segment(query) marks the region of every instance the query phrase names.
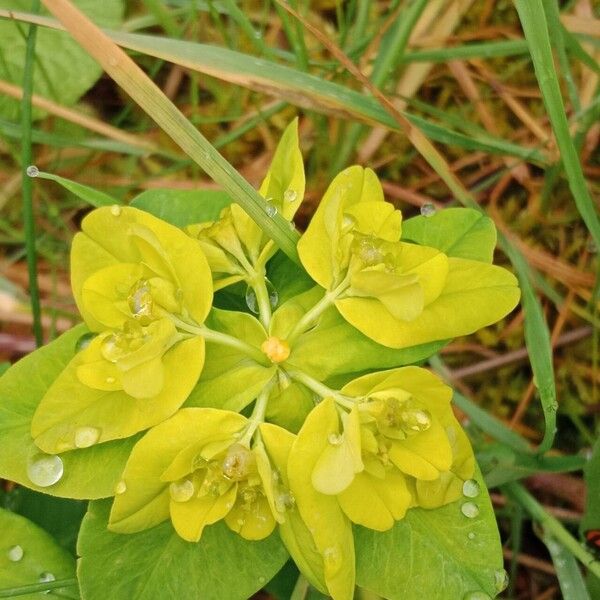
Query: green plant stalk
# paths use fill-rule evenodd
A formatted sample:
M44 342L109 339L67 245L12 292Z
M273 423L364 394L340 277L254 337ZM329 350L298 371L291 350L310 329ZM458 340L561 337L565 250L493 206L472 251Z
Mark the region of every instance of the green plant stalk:
M41 592L67 587L74 587L78 585L78 581L75 577L70 579L57 580L49 582L39 583L9 588L0 589L0 598L10 598Z
M377 57L371 76L371 82L378 88L382 86L394 65L401 61L413 27L423 11L427 4L428 0L414 0L408 9L399 13L393 28L384 39L387 43ZM332 173L337 173L345 166L356 146L359 139L366 129L365 125L358 123L352 123L344 136L344 141L331 168Z
M519 503L542 528L558 541L571 553L591 572L597 577L600 577L600 564L591 553L586 550L584 546L569 533L559 521L546 512L533 496L519 483L513 482L502 486L503 491L515 501Z
M22 143L21 165L22 175L22 201L25 241L29 282L30 301L33 320L33 330L37 347L43 345L43 332L41 318L41 307L37 274L36 236L32 197L33 189L33 182L27 174L27 168L32 164L32 106L31 99L33 91L33 75L35 59L35 48L37 29L37 25L30 25L27 38L24 70L23 91L21 106L21 121ZM32 13L39 12L40 0L32 0Z
M308 595L310 586L308 581L301 573L298 578L290 596L290 600L305 600Z
M261 228L293 261L298 262L296 246L299 233L291 230L286 219L279 214L268 216L266 202L258 193L210 143L147 76L135 62L121 50L68 0L43 0L44 5L65 27L76 41L95 59L114 80L212 179L221 185Z
M550 3L557 0L514 0L529 47L538 81L560 152L570 188L578 210L598 247L600 247L600 221L592 198L588 189L574 143L571 137L557 76L555 71L550 41L546 11L549 11Z
M321 382L315 379L300 369L295 368L291 369L286 369L285 372L290 378L302 384L318 395L322 398L333 398L335 402L349 409L352 409L360 399L347 396L334 389L330 388Z

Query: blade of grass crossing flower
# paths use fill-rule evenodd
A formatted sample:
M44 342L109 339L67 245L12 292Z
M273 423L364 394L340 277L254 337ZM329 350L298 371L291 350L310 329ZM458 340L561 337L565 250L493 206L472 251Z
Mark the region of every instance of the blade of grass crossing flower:
M27 172L32 160L32 108L33 74L35 59L35 50L37 25L30 25L27 37L22 99L21 106L22 151L21 155L22 185L22 201L26 252L28 269L30 301L33 320L33 330L37 347L43 344L43 333L41 319L41 308L37 275L36 237L32 198L33 184ZM32 12L37 13L40 7L40 0L32 0Z
M576 149L570 134L558 80L554 65L548 28L547 12L543 0L516 0L515 2L519 16L529 47L538 81L561 155L568 182L577 207L597 246L600 247L600 220L586 183ZM547 0L547 3L556 1Z
M556 393L550 336L541 305L534 290L530 269L523 256L505 236L499 235L503 249L511 261L516 270L522 295L522 303L525 316L524 329L526 343L534 376L534 380L539 393L543 411L545 424L544 438L537 449L541 453L549 450L552 446L556 432L556 414L558 406L556 398Z
M253 187L230 165L210 143L128 56L68 0L43 0L44 5L65 27L77 42L85 48L101 65L105 70L178 145L238 202L267 235L294 261L298 260L296 246L298 235L280 214L273 214L269 206Z

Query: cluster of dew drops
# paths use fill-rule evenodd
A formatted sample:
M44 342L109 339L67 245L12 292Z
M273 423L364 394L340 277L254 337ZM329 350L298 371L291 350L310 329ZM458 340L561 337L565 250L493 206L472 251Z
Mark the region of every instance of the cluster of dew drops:
M25 552L22 546L17 544L10 547L7 552L7 557L10 562L14 563L18 563L25 557ZM49 571L45 571L40 574L38 579L39 583L49 583L55 581L56 579L55 575ZM49 594L50 590L46 590L39 593Z

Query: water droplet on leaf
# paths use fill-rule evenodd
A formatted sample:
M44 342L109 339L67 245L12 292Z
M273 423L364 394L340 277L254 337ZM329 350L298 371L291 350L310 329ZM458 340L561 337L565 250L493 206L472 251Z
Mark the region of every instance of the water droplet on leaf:
M39 174L39 170L36 165L31 165L27 167L26 172L27 176L31 177L33 178L38 176Z
M40 583L45 583L52 582L56 580L56 578L54 574L50 572L44 572L40 574L39 579L38 579ZM45 591L41 593L45 594L49 593L49 589Z
M277 290L271 282L267 278L266 283L266 287L269 297L269 302L272 309L274 309L277 307L279 300L279 295Z
M470 540L474 540L476 538L476 534L473 532L469 532L467 535L468 539Z
M341 435L334 433L330 433L328 437L328 443L334 446L338 446L342 443L342 439L343 439Z
M51 455L38 454L31 459L27 467L27 473L29 478L32 483L40 487L48 487L58 482L63 475L64 470L63 461L59 456Z
M479 509L477 505L473 502L468 502L462 503L461 507L461 511L463 515L469 518L476 518L479 514Z
M357 223L356 219L353 215L349 214L344 214L342 220L342 233L347 233L355 227Z
M420 211L421 215L426 216L424 217L429 217L435 214L436 210L434 205L430 203L426 203L421 206Z
M120 206L118 205L112 205L110 209L111 214L116 217L120 216L122 211Z
M491 600L490 596L484 592L480 591L471 591L473 592L469 592L463 596L463 600Z
M127 488L126 482L124 480L120 480L116 485L114 491L116 495L120 495L126 492Z
M74 443L77 448L87 448L93 445L97 442L100 437L101 430L99 428L86 426L77 428L75 432L75 438Z
M295 201L297 197L297 193L295 190L291 189L287 189L284 193L284 200L291 203Z
M324 550L323 554L324 564L324 568L325 574L329 577L334 576L339 570L342 564L342 560L340 551L335 547L329 547Z
M272 218L275 217L278 211L276 206L268 202L267 203L265 209L267 215Z
M251 286L248 286L246 290L245 297L246 304L252 313L253 311L254 315L259 313L258 304L255 291Z
M499 592L503 591L508 587L509 581L509 577L507 571L503 569L501 569L494 572L495 589Z
M75 345L75 351L78 352L88 347L93 339L96 337L96 333L88 332L79 337Z
M171 498L176 502L186 502L190 500L194 494L195 490L193 482L188 479L186 479L179 482L174 482L170 484L169 490Z
M478 482L473 479L469 479L464 482L462 487L463 495L469 498L474 498L478 496L480 492L480 487Z
M15 545L8 550L7 554L9 561L14 562L19 562L23 557L24 553L23 548L19 545Z

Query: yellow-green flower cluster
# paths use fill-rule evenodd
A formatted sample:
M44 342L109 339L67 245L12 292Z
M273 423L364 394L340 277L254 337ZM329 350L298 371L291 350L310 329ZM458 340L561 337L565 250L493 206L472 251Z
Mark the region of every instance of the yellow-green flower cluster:
M204 255L196 242L176 228L136 208L115 206L97 209L85 218L72 246L71 277L74 297L85 323L97 336L73 358L61 375L53 382L36 410L32 424L32 435L38 447L49 453L58 453L132 435L159 423L174 413L186 399L200 375L204 361L204 339L181 331L178 323L203 323L212 305L212 286L211 273Z
M288 551L311 583L337 600L352 599L355 579L353 523L377 531L389 530L413 507L435 509L457 500L475 472L474 452L451 410L451 390L426 369L408 365L403 349L466 334L499 320L515 307L520 294L513 275L476 254L473 259L442 240L425 246L402 238L402 214L384 199L380 183L372 171L353 166L334 178L298 246L301 263L316 285L278 307L269 297L265 267L277 249L236 203L224 209L219 220L179 229L132 207L102 207L86 217L73 243L71 271L74 298L93 337L48 388L32 420L31 434L38 448L52 455L146 432L133 448L118 484L108 526L112 531L131 534L170 520L177 534L191 543L201 540L205 528L220 521L248 541L266 538L277 528ZM291 221L304 195L304 175L296 122L285 132L260 191L270 208ZM213 309L213 291L244 281L253 295L252 314ZM356 363L354 345L374 354L370 368ZM347 383L337 390L324 385L331 374ZM328 333L343 341L342 347L329 348ZM354 379L352 374L375 369L382 369Z

